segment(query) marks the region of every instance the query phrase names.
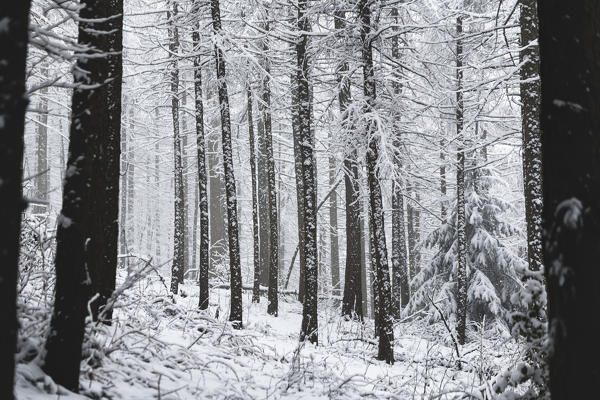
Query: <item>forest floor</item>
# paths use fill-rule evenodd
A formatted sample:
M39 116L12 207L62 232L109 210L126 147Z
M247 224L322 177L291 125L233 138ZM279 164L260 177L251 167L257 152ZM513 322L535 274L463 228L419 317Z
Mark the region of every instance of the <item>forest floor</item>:
M197 310L197 286L190 282L183 286L182 295L173 297L168 293L165 281L156 275L137 281L120 295L112 326L93 325L88 329L82 369L80 394L74 394L55 384L39 367L49 312L46 299L41 299L41 290L29 282L19 305L21 321L16 391L18 400L135 399L173 400L178 399L427 399L483 398L481 394L495 374L519 360L520 348L504 329L496 325L483 329L471 328L468 344L460 347L461 359L459 370L454 343L442 323L429 324L421 317L397 323L395 327L395 365L389 365L376 360L377 348L371 320L362 323L346 321L339 316L339 309L326 301L319 305L319 346L298 343L302 306L294 298L280 298L278 318L266 314L266 298L258 304L251 304L250 292L244 292L244 330L233 330L228 322L229 290L221 289L211 291L210 309L202 313Z

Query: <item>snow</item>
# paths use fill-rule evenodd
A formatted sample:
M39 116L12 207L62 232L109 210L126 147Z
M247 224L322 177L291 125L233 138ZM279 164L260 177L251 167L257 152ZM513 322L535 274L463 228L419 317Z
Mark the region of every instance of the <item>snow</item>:
M364 324L343 320L333 302L319 303L320 346L298 343L302 307L296 300L287 296L281 297L279 318L266 314L267 300L261 297L261 304L251 304L251 291L244 291L244 330L233 330L228 322L229 294L227 289L212 290L209 311L197 312L197 286L193 281L182 285L181 296L174 296L175 303L171 302L163 277L145 278L126 291L117 303L113 326L93 326L88 330L82 366L80 395L72 394L56 384L41 371L39 358L18 365L16 393L19 399L56 399L58 393L63 400L88 399L196 399L200 398L221 399L239 398L250 399L412 398L417 395L451 398L479 390L483 382L479 377L490 379L503 366L510 364L513 353L505 342L506 338L493 331L481 333L481 337L461 349L463 370L457 370L456 357L448 334L440 324L428 325L421 320L408 320L395 326L395 364L391 366L376 360L377 349L371 319ZM35 336L26 340L28 347L32 340L40 347L43 339ZM23 318L24 330L28 331L31 320ZM119 271L120 281L124 281L124 271ZM480 340L486 347L479 350Z

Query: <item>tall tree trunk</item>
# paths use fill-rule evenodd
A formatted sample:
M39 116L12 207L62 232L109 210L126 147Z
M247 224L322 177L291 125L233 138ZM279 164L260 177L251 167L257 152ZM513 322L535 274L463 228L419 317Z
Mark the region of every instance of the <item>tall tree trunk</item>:
M173 128L174 164L174 212L173 259L171 273L171 282L170 289L172 293L177 294L179 285L183 280L185 268L185 206L182 159L181 138L179 120L179 100L178 96L179 86L179 71L176 56L179 50L180 43L179 36L179 31L177 26L178 4L175 0L172 4L172 12L167 12L169 22L170 26L169 30L170 40L169 48L172 59L171 68L171 107Z
M39 90L40 99L38 105L38 115L36 128L37 156L37 169L35 177L35 198L41 203L48 201L48 185L50 173L48 167L48 87L44 87ZM48 79L48 64L44 61L41 67L41 73L44 79ZM47 212L48 206L39 204L41 205L33 207L33 212L42 213Z
M409 300L409 288L407 258L406 237L404 211L404 197L402 189L402 181L397 178L392 183L392 282L392 314L394 318L399 319L402 307L406 306ZM400 61L400 53L398 33L398 9L394 7L391 14L394 19L394 25L393 30L395 34L392 38L392 58L398 62ZM395 167L399 175L402 166L400 157L401 139L400 132L396 132L395 145L397 153L394 160ZM392 83L395 96L400 97L402 88L401 84L398 81L399 77L396 77ZM399 119L399 115L394 116Z
M447 214L447 185L446 170L445 147L445 143L444 139L440 139L440 198L441 196L440 205L440 215L442 220L446 222Z
M598 333L600 329L600 319L596 311L600 308L600 271L598 264L600 253L600 133L600 48L598 38L600 8L597 1L587 0L574 3L554 0L546 0L537 2L540 27L541 118L543 170L543 226L544 258L548 295L548 312L551 355L549 360L551 396L553 400L589 398L591 393L596 393L600 374Z
M266 138L264 104L261 96L258 103L258 109L259 117L257 127L258 134L257 141L258 154L257 161L257 176L258 186L257 190L258 200L258 212L260 229L259 234L259 254L260 286L268 287L269 282L270 250L269 239L270 241L269 228L270 224L269 217L270 213L269 196L269 164L266 146Z
M128 178L129 174L127 137L128 137L126 119L126 111L127 99L125 96L122 106L122 114L120 120L123 119L121 134L121 164L120 168L122 172L121 174L120 199L119 230L119 238L120 248L119 253L125 255L128 251L127 232L126 228L128 217L127 213L128 209ZM127 258L125 258L123 264L128 264Z
M256 149L254 133L253 110L253 101L251 89L248 82L247 93L247 112L249 139L250 153L251 180L252 188L252 211L253 233L253 264L254 268L252 302L255 303L260 303L260 248L257 193L257 182L256 159L255 149Z
M330 241L330 264L332 284L332 294L336 297L340 296L340 277L339 254L338 229L337 197L337 193L334 188L329 198L329 223L330 227L329 231ZM335 178L336 162L335 157L329 157L329 184L332 189L336 183Z
M161 235L162 228L161 224L160 211L162 209L155 204L154 225L156 230L155 239L155 254L158 260L160 260L161 255L162 233ZM155 153L154 164L154 182L155 190L160 191L160 149L159 142L156 140L154 149ZM158 108L157 110L157 117L158 115Z
M194 59L194 79L195 101L196 143L197 147L198 189L198 203L200 232L199 255L199 262L198 266L199 274L199 308L203 310L207 309L209 304L209 220L207 182L206 151L206 144L204 124L204 113L202 87L202 69L200 56L198 54ZM192 34L194 47L198 52L200 45L200 33L201 27L200 18L198 14L197 24ZM200 13L200 3L194 0L195 13Z
M183 110L180 115L181 127L181 147L182 169L182 189L184 202L183 207L183 215L184 237L183 246L184 260L183 277L187 276L188 271L191 267L190 260L192 248L190 245L191 234L190 236L190 223L189 180L188 141L188 131L186 110L187 102L187 90L185 82L185 74L182 70L183 75L181 85L181 107Z
M126 247L130 253L136 250L134 239L137 232L136 225L136 220L134 215L135 193L135 178L136 174L135 169L136 162L133 143L135 134L135 129L133 116L134 112L134 105L132 102L128 110L128 135L126 139L127 145L127 188L127 199L126 203L127 207L126 216L127 220L125 225L127 229L125 236L126 241Z
M305 251L303 315L300 337L300 341L308 340L312 343L318 344L318 315L317 311L318 289L317 240L316 177L314 166L313 141L311 130L311 116L309 74L309 66L307 50L308 42L308 33L310 29L310 21L306 14L308 6L308 0L298 0L297 26L300 36L296 44L297 66L297 108L293 111L297 113L296 120L298 124L297 133L301 157L302 187L296 189L302 194L302 209L304 216L302 233Z
M14 388L15 356L18 330L18 322L16 308L18 267L21 223L21 214L26 205L22 192L25 111L27 106L25 79L28 37L30 1L25 0L15 3L5 2L0 5L0 20L6 20L5 29L0 30L0 113L3 117L3 124L0 125L0 209L0 266L0 341L0 398L14 400Z
M393 347L394 340L393 321L391 314L391 292L384 224L384 216L381 189L378 176L378 162L379 144L373 132L373 128L369 122L367 134L368 142L367 158L366 162L368 179L370 214L370 224L372 240L372 247L371 252L376 278L375 286L376 288L377 322L379 342L378 347L378 359L393 364L394 360ZM371 12L369 0L361 0L359 4L360 28L362 47L364 90L367 106L366 112L374 112L376 93L372 51Z
M81 354L87 304L93 289L97 288L96 281L101 274L111 275L112 271L102 271L101 267L116 268L118 191L120 97L120 72L123 3L119 1L103 4L91 1L84 1L80 13L78 42L88 51L78 60L76 71L85 70L88 74L74 73L74 81L76 88L73 93L69 149L68 172L64 181L62 210L59 216L56 237L57 242L55 264L56 275L55 298L50 330L45 347L46 353L43 368L54 381L73 391L78 391ZM111 185L108 203L104 204L102 216L93 214L99 207L94 201L94 197L106 199L106 183ZM99 170L111 170L109 182L99 178ZM114 235L103 242L99 235L110 231ZM102 255L113 259L114 265L110 265ZM108 215L112 215L111 220L98 221ZM110 55L98 58L98 52Z
M263 105L262 114L264 123L265 139L265 146L268 174L268 196L269 218L269 263L268 286L268 305L267 312L271 315L278 316L278 284L279 250L278 223L277 192L275 172L275 164L273 148L271 110L270 69L270 62L267 55L269 49L266 37L263 41L263 50L265 74L263 78L262 87L262 101ZM269 31L268 22L265 27L265 31Z
M457 331L458 341L462 346L465 342L466 335L467 289L468 283L466 259L467 255L466 242L465 193L465 155L463 145L463 136L464 138L463 125L464 111L462 86L463 72L463 46L461 37L462 35L462 16L458 16L456 22L456 32L457 36L456 49L456 77L457 81L456 100L456 126L458 139L457 142L457 170L456 174L457 196L457 219L456 223L458 248L457 253L458 262L457 273Z
M300 140L298 128L299 123L298 118L299 101L298 98L298 81L297 74L291 74L290 83L292 87L291 91L292 127L294 155L294 164L296 187L297 213L299 260L299 282L298 299L302 304L304 301L304 274L306 267L306 248L304 242L304 212L302 172L302 158Z
M221 48L215 45L216 70L221 118L223 161L225 181L229 244L230 284L231 295L230 306L230 314L229 318L234 328L242 329L242 283L240 259L240 253L238 229L236 185L233 167L233 162L229 100L226 80L225 59ZM211 6L212 22L215 35L220 35L222 31L219 0L211 0Z

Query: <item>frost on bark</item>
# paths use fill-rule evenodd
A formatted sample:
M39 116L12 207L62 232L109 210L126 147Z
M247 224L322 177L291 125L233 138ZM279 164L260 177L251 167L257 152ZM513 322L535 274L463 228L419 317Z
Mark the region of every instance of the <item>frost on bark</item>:
M391 312L394 318L399 319L402 308L408 304L409 298L409 287L407 257L403 186L402 181L398 178L392 182L392 282L392 303ZM394 19L395 24L393 28L394 34L392 41L392 58L399 63L400 59L400 53L398 33L398 8L393 8L391 14ZM398 82L399 77L396 77L392 83L394 94L399 97L402 89L400 82ZM394 147L398 153L401 147L401 141L400 132L397 132L394 142ZM394 160L394 164L398 174L402 167L400 159L400 154L396 154ZM397 115L394 117L398 118L401 116Z
M385 361L390 364L394 363L393 345L394 341L393 320L391 313L391 289L389 271L387 259L387 251L384 224L384 214L381 189L378 174L379 143L375 135L371 120L367 122L367 132L368 144L366 165L369 194L371 241L371 251L373 267L375 273L376 327L379 339L378 350L378 359ZM358 5L360 21L360 32L362 44L364 90L367 106L366 113L375 112L376 86L374 74L372 47L371 15L370 4L369 0L361 0Z
M226 80L226 69L223 51L219 46L215 44L215 51L216 71L221 121L223 164L225 183L229 245L230 283L230 312L229 319L232 323L233 327L238 329L242 328L242 284L238 227L237 208L236 185L233 167L233 161L229 99ZM215 37L218 38L222 30L219 0L211 0L211 7L212 23Z
M457 302L456 306L457 312L457 332L458 340L461 345L465 343L466 333L467 299L467 291L468 287L467 270L466 227L465 210L465 152L463 146L464 134L463 130L464 126L464 112L462 78L463 80L463 48L461 36L462 34L462 16L458 16L456 22L456 78L457 82L456 99L456 127L458 139L457 142L457 167L456 176L457 198L457 219L456 224L457 228Z
M0 126L0 220L2 227L0 231L0 369L0 398L14 400L13 388L14 384L15 357L18 327L16 308L18 264L19 256L19 244L21 224L21 214L26 205L22 193L25 110L28 102L26 95L25 78L28 38L30 2L25 0L16 3L6 2L0 4L0 20L7 18L8 22L5 29L0 30L0 117L3 122Z
M206 142L204 124L204 113L202 87L202 68L200 54L194 57L194 83L195 105L195 122L196 134L197 156L198 207L199 215L200 235L198 265L199 275L199 307L202 311L208 308L209 300L209 219L207 183ZM200 42L200 34L201 24L198 16L197 24L192 34L194 49L199 52ZM200 6L199 2L194 0L194 12L200 13Z
M299 36L296 43L297 69L296 85L297 106L296 110L297 134L301 165L302 186L297 189L301 195L303 216L302 233L305 253L303 315L300 336L300 341L309 340L313 344L318 344L318 316L317 311L318 289L317 240L316 189L316 177L314 165L313 142L311 130L311 116L308 53L307 55L308 39L308 33L310 29L309 19L307 15L308 0L298 0L297 25Z
M50 173L48 167L48 87L44 87L39 90L40 99L38 105L38 114L36 128L37 160L37 167L34 184L35 188L35 200L41 203L48 201L48 185ZM48 65L45 61L41 67L41 73L44 79L48 79ZM33 206L33 212L44 213L47 209L46 205L40 206Z
M359 181L356 150L351 150L344 160L344 173L346 224L346 262L343 297L342 302L342 316L349 318L356 318L360 320L363 318L361 280L362 264L361 260L362 256L360 244L362 240L361 225L361 205L358 185ZM354 135L348 120L347 110L352 101L348 63L344 60L340 64L336 72L338 85L338 101L343 127L350 141ZM339 9L334 16L335 30L342 31L346 28L345 17L345 11Z
M597 264L600 256L600 81L598 28L600 21L600 8L597 1L585 0L573 3L555 0L538 1L541 87L541 118L543 170L543 233L545 273L548 293L548 323L551 348L549 361L551 399L555 400L589 398L591 393L597 393L600 374L600 345L598 338L600 319L597 311L600 307L600 269Z
M43 369L57 383L77 392L79 385L79 372L85 319L88 301L96 284L95 280L103 271L97 270L106 260L99 255L105 254L116 262L116 225L118 205L118 153L120 143L118 121L120 117L120 103L117 99L117 89L120 93L120 40L122 32L122 1L116 1L101 5L92 1L84 1L80 13L78 43L87 49L79 55L74 74L74 82L77 87L73 92L68 165L64 182L62 211L59 216L56 237L57 244L55 261L56 279L54 308L51 321L50 332L45 345L46 352ZM91 196L105 196L105 182L98 178L98 170L107 168L107 163L112 163L117 172L116 176L111 175L112 193L104 211L111 211L115 222L109 229L114 229L114 237L105 240L114 240L113 246L107 245L98 235L108 221L97 227L99 215L90 215L98 209ZM109 144L116 148L107 150ZM77 71L88 71L84 75ZM111 102L107 108L107 99ZM98 34L99 30L107 33Z
M269 49L266 37L263 41L263 54L264 58L263 62L265 72L262 83L262 119L264 122L265 153L267 166L268 182L267 188L268 192L269 226L269 255L268 259L269 263L268 278L268 303L267 312L271 315L278 316L278 310L279 242L279 228L276 179L275 172L275 164L273 146L271 112L270 65L270 61L267 54ZM268 32L270 27L267 22L264 29Z
M249 85L246 89L247 95L247 113L250 153L250 161L252 193L252 205L253 259L254 272L253 277L253 282L252 303L260 303L260 264L259 228L258 213L257 184L256 157L255 150L256 150L254 130L253 111L253 104L252 91Z
M172 123L173 123L174 169L174 223L173 246L173 257L171 273L171 280L170 289L172 293L178 293L179 284L183 282L185 263L185 205L183 181L183 174L181 140L179 120L179 100L178 96L179 86L179 71L176 56L179 50L180 43L179 36L179 31L177 26L178 6L178 2L172 2L172 12L167 12L169 23L169 36L170 41L169 45L170 55L172 58L170 79Z

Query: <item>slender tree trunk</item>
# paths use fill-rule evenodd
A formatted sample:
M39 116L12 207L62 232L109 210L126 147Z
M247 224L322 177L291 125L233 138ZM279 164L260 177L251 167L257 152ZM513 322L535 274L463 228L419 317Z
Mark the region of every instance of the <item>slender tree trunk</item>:
M378 359L383 360L390 364L394 363L393 345L394 341L393 320L391 313L391 292L384 223L383 203L377 165L379 148L377 139L374 135L373 128L369 125L367 135L369 143L366 160L368 180L370 213L370 224L372 240L372 246L371 253L376 277L375 288L376 286L377 326L379 332ZM360 30L362 45L364 92L367 104L366 112L374 112L376 93L372 51L371 12L369 0L361 0L359 4Z
M330 264L332 284L332 294L336 297L340 296L340 277L339 254L338 231L337 194L336 190L334 189L329 198L329 223L330 227L329 231L330 241ZM335 179L336 161L334 157L329 157L329 183L331 188L333 188L335 184Z
M259 223L260 227L259 234L259 251L260 259L259 263L260 273L260 285L268 288L269 282L270 260L270 205L269 182L269 168L270 162L268 157L267 142L267 124L266 117L270 118L270 114L266 109L262 94L258 102L258 108L259 118L257 127L258 133L257 143L258 149L257 171L258 189L258 203Z
M255 149L256 149L254 133L253 110L253 101L251 88L248 83L247 92L247 113L249 137L250 153L251 180L252 188L252 210L253 232L253 261L254 269L253 284L252 303L260 303L260 247L259 230L257 192L257 182L256 159Z
M267 54L269 48L265 38L263 42L264 66L265 70L262 87L263 117L265 132L265 146L268 171L268 196L269 218L269 257L268 302L267 312L271 315L278 316L278 296L279 240L277 197L277 193L272 133L271 108L270 71L270 63ZM268 22L265 27L265 32L269 30Z
M302 187L297 189L302 195L303 210L304 216L302 236L304 240L305 255L303 316L300 337L300 341L308 340L314 344L318 344L318 315L317 311L318 289L317 237L316 192L316 177L314 166L313 141L311 130L311 116L308 53L307 55L308 35L310 24L307 14L308 0L298 0L297 26L300 36L296 44L297 66L297 98L298 102L296 111L298 126L297 131L301 157L302 173Z
M409 300L409 289L407 256L405 223L404 212L404 197L402 189L402 182L398 178L392 182L392 282L392 314L394 318L399 319L402 307L406 306ZM392 58L398 62L400 61L400 53L398 33L398 9L393 7L391 15L394 19L395 24L393 28L394 34L392 41ZM395 147L398 152L395 157L394 161L395 167L399 173L402 167L399 152L401 148L401 139L400 132L396 133ZM398 82L399 77L396 77L392 84L395 96L400 97L402 89L400 82ZM396 118L401 117L397 114Z
M204 122L204 113L202 87L202 69L200 56L199 55L194 58L194 79L195 101L196 134L198 179L198 203L200 230L199 257L199 262L198 266L199 274L199 308L203 310L207 309L209 304L209 247L210 243L209 236L209 218L207 184L206 149L206 144ZM200 35L201 23L198 15L197 25L192 34L194 48L198 50L200 46ZM195 12L200 13L199 2L194 1Z
M161 240L162 236L161 232L162 230L160 214L160 207L154 205L155 210L154 221L154 225L156 230L155 241L155 249L156 256L160 261L161 253L161 246L162 242ZM154 182L155 190L160 191L160 148L159 143L160 142L156 141L154 149L155 153L154 164ZM158 111L157 114L158 117Z
M446 170L445 147L445 143L444 139L440 139L440 193L441 197L440 204L440 215L443 221L446 221L447 215L447 185Z
M121 138L121 176L120 199L121 203L120 207L119 222L119 235L120 249L119 253L124 255L128 252L127 231L126 227L128 219L127 210L128 212L128 178L129 174L128 151L128 144L127 140L128 136L127 126L125 118L127 114L126 109L127 99L125 96L122 106L122 114L121 119L123 119ZM127 258L124 259L124 264L128 264Z
M27 106L25 79L28 37L30 1L25 0L15 3L5 2L0 5L0 20L6 20L5 29L0 30L0 113L3 117L3 124L0 124L0 205L0 263L0 368L0 398L14 400L13 388L14 384L15 360L18 326L16 298L21 222L21 214L26 205L22 192L25 111Z
M134 104L131 104L128 111L128 135L126 139L127 143L127 173L128 175L126 180L127 184L127 199L126 203L127 207L126 216L127 220L125 225L127 229L125 237L126 241L126 247L130 253L137 249L134 245L134 239L137 231L136 226L136 220L134 215L135 193L135 178L136 174L135 169L136 160L133 145L135 133L134 125L133 112Z
M544 261L548 294L548 312L551 355L549 360L551 396L553 400L590 398L590 393L596 393L600 374L598 333L600 329L600 319L596 311L600 308L600 270L597 263L600 258L600 145L600 82L598 27L600 19L599 2L587 0L574 3L554 0L537 1L540 26L541 119L543 167L543 225Z
M46 353L43 368L54 381L73 391L78 391L81 354L87 304L104 259L97 255L109 253L116 264L118 192L118 167L120 103L120 75L114 76L120 69L123 4L120 0L100 5L92 1L84 1L80 12L79 35L78 42L88 50L78 60L76 70L87 70L88 74L74 73L74 82L77 87L73 93L68 168L68 172L64 181L62 210L59 216L56 238L57 243L55 263L56 275L55 299L49 335L45 347ZM112 224L113 235L110 245L100 239L97 226L89 226L98 223L99 216L91 214L97 209L92 198L100 193L105 197L106 182L99 179L97 170L104 168L117 173L111 175L110 201L105 206L105 212L112 211L113 218L102 224ZM97 151L107 151L114 158L108 159ZM97 57L98 52L111 52L108 57ZM110 151L103 146L114 146ZM107 33L98 34L99 30Z
M219 47L215 45L216 70L221 118L223 161L225 180L229 245L230 281L231 294L229 319L234 328L242 328L242 283L240 259L240 253L238 229L236 185L233 167L233 162L229 100L227 88L224 54ZM219 0L211 0L211 10L214 35L220 35L222 31Z
M181 145L181 138L179 122L179 100L178 96L179 86L179 70L176 55L179 50L179 31L177 26L178 6L178 2L173 2L172 7L172 12L167 12L170 25L170 42L169 49L172 57L171 74L171 106L173 127L174 165L174 212L173 259L171 273L171 283L170 288L171 292L177 294L179 285L183 281L185 266L185 204L183 180L182 154Z
M183 248L184 258L183 277L188 276L188 270L191 268L190 259L192 248L190 245L191 234L190 236L190 222L189 181L188 142L188 132L186 111L185 111L187 103L187 89L185 83L185 75L182 71L183 76L181 84L181 107L183 110L180 115L181 127L181 131L180 135L181 139L182 177L182 189L184 202L183 207L184 235Z
M456 125L458 138L456 183L457 187L457 219L456 223L458 248L457 253L458 262L457 273L457 332L458 340L461 345L465 344L466 334L467 292L467 288L468 284L466 259L467 255L466 242L465 195L465 155L463 145L463 112L464 108L463 103L462 81L463 77L463 46L461 37L462 33L462 16L458 16L456 22L456 32L457 36L456 51L456 77L457 81L456 100Z
M40 99L38 105L38 114L36 129L37 155L37 169L35 179L35 198L42 203L48 201L48 184L50 174L48 168L48 87L44 87L39 91ZM33 212L40 213L45 213L48 209L46 205L33 206ZM48 79L48 66L45 61L41 67L41 73L44 78Z

